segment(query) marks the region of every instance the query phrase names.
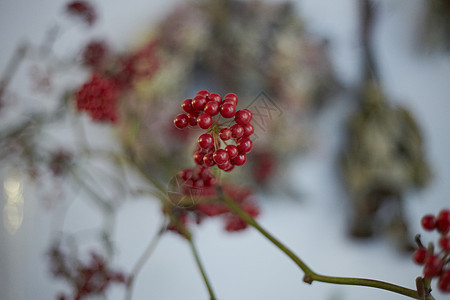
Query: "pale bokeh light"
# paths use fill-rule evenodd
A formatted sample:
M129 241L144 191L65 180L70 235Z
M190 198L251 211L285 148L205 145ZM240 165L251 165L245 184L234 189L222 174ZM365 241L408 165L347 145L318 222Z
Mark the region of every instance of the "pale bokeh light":
M3 208L3 220L4 226L6 230L10 235L14 235L21 226L23 221L23 209L24 205L23 188L23 184L19 175L15 174L7 178L3 183L4 193L6 197L6 202Z

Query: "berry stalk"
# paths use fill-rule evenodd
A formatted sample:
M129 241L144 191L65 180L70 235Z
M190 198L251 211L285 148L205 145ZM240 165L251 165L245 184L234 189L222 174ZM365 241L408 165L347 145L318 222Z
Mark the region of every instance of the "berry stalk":
M24 58L27 50L27 46L28 45L24 44L18 47L14 53L13 57L12 58L8 63L2 77L0 79L0 99L6 88L12 79L15 75L18 70L20 65Z
M201 261L197 250L192 238L189 238L188 240L195 259L197 265L200 271L206 286L207 287L210 298L210 300L215 300L217 299L214 293L211 285Z
M139 259L134 266L129 276L128 286L127 284L126 300L131 300L134 282L136 277L155 249L160 239L165 232L167 228L167 223L164 219L163 223L155 236L151 240L147 247Z
M193 254L198 268L202 276L204 282L209 294L211 300L216 300L217 298L214 293L212 286L204 268L204 267L192 238L192 235L187 227L178 219L173 215L169 216L171 223L176 229L180 234L186 238L190 245L191 250Z
M385 282L381 281L362 278L340 277L321 275L315 272L310 268L295 254L288 248L262 227L249 215L236 204L227 197L225 197L220 187L218 187L218 194L220 198L228 207L248 224L256 229L297 264L304 273L303 281L310 284L314 281L336 284L347 285L352 285L372 287L390 291L396 293L407 296L414 299L420 299L417 291L411 289Z

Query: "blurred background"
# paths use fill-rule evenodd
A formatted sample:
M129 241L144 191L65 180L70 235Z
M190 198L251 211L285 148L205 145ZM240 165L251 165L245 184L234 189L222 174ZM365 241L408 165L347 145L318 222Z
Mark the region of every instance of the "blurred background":
M424 242L436 241L438 234L422 233L420 217L449 207L450 171L449 98L450 94L449 9L431 9L428 5L439 1L371 1L365 11L362 1L294 1L291 6L279 1L199 1L204 6L178 1L92 1L97 16L95 24L74 19L65 9L67 2L52 0L38 2L4 0L0 1L0 72L2 81L14 73L0 94L0 179L2 183L0 246L0 299L54 299L62 292L70 295L70 285L52 275L48 253L55 240L63 239L70 249L75 243L82 259L92 249L107 253L114 268L128 274L164 220L159 202L148 195L129 191L145 189L147 183L135 169L157 174L160 181L166 184L179 166L188 162L179 145L192 146L192 139L180 141L164 125L180 112L179 103L199 90L238 93L242 105L250 107L264 103L277 110L265 126L255 127L257 135L247 168L226 179L254 189L260 208L259 223L301 257L313 270L326 275L364 277L387 281L414 289L416 276L421 275L421 267L414 264L409 251L416 233L421 233ZM211 218L191 230L218 299L401 299L400 295L369 288L338 286L315 282L310 286L302 282L303 273L281 252L251 228L233 234L224 230L221 219ZM188 244L181 236L169 231L161 240L135 280L132 299L209 299ZM71 97L97 68L118 78L122 60L140 52L138 64L156 69L129 82L124 78L119 123L93 122L90 115L74 112ZM105 42L109 52L103 66L88 65L82 50L93 40ZM60 153L72 153L67 162L70 175L57 177L42 169L41 163L67 159ZM126 154L140 158L126 166L101 158L87 148ZM122 285L112 285L100 299L124 299L125 291ZM21 45L30 50L17 68L11 68L11 62L21 54ZM109 208L100 210L90 191L93 187ZM64 118L49 121L62 104ZM435 288L433 294L436 299L449 298ZM20 134L10 128L26 128ZM70 182L75 178L83 179L74 185ZM164 162L170 157L175 166Z

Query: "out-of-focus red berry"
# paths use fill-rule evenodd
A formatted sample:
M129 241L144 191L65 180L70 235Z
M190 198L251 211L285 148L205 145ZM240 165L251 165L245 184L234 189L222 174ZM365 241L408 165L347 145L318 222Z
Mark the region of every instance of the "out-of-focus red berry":
M439 214L436 219L436 227L438 231L442 234L447 234L450 230L450 210L448 209L443 209Z
M66 9L67 13L81 19L83 21L90 26L93 25L96 20L97 16L94 8L89 2L85 1L74 1L67 4Z
M438 256L440 255L433 254L431 255L427 255L425 259L425 266L424 264L423 274L425 278L432 278L438 276L442 269L443 264L442 259Z
M424 229L428 231L431 231L435 229L436 224L436 220L435 216L431 215L432 214L428 214L421 218L421 224Z
M428 254L428 252L426 248L422 247L419 247L413 254L413 261L418 264L421 265L425 263L425 259Z

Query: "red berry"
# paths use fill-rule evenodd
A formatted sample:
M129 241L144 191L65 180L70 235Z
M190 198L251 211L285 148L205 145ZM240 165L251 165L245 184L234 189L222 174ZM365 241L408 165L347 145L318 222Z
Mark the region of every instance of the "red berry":
M237 139L243 136L244 134L244 128L240 125L236 124L232 126L231 127L232 137L236 139Z
M228 154L230 159L232 159L236 157L239 153L239 152L238 148L234 145L227 145L225 148L225 149Z
M229 104L233 105L236 110L236 108L237 106L235 101L231 99L224 99L222 103L222 105L225 104Z
M449 232L450 230L450 210L448 209L444 209L446 210L442 210L437 217L436 222L436 227L439 232L443 234L445 234Z
M85 48L83 52L83 63L89 66L99 69L99 68L103 63L108 51L108 47L104 41L91 41Z
M193 156L194 160L195 163L199 165L202 165L203 164L203 160L204 154L202 152L196 151L198 152L195 152Z
M211 115L209 116L214 116L218 114L219 112L219 103L218 103L214 101L211 101L206 104L204 109L205 113Z
M434 255L428 255L425 260L425 265L423 271L424 277L427 278L432 278L438 275L441 271L443 264L442 260L438 255L432 254Z
M436 220L434 216L430 214L428 214L421 218L421 224L424 229L428 231L433 231L431 230L435 229L436 224Z
M211 175L209 176L205 179L204 178L205 186L210 187L214 186L218 183L218 179L215 177Z
M250 118L249 121L250 122L251 121L253 117L253 113L248 109L244 109L244 111L248 111L246 112L248 113Z
M65 295L64 294L60 294L57 296L57 300L66 300L67 299Z
M186 99L186 101L185 99L181 105L182 109L187 113L194 113L194 110L192 104L192 99Z
M240 166L244 165L247 160L247 158L245 154L241 154L237 155L233 160L232 158L232 163L235 165Z
M227 128L222 128L220 131L219 135L222 140L225 141L230 139L232 135L231 129Z
M196 96L201 96L205 97L205 98L209 96L211 94L206 90L202 90L198 92L197 92Z
M226 220L225 230L230 232L243 230L244 229L248 227L247 223L238 216L234 215L231 215L227 217Z
M439 241L439 245L443 251L450 253L450 236L442 236Z
M197 210L204 214L208 216L216 216L228 212L227 208L225 206L221 205L218 203L201 203L196 206L196 210Z
M198 116L196 114L192 113L188 113L187 115L188 119L188 122L190 126L196 126L197 124L197 118Z
M95 21L97 17L94 7L89 3L86 1L74 1L67 4L66 9L68 13L77 17L81 19L89 25L92 25Z
M210 174L209 169L207 167L203 167L203 166L201 167L196 170L197 172L197 177L200 178L206 178L206 176Z
M192 106L195 111L200 112L203 110L207 102L205 96L197 96L193 98L192 102Z
M250 114L245 110L240 110L236 112L235 117L235 121L237 124L244 125L248 124L250 121Z
M191 169L185 169L181 171L181 175L180 173L182 179L186 181L191 178L193 177L193 173Z
M213 137L209 134L205 133L206 134L202 134L198 139L198 142L199 146L203 149L208 149L213 147L214 145L214 141Z
M177 128L182 129L188 126L188 118L186 114L179 114L174 120L174 124Z
M205 185L203 180L202 179L199 179L195 180L193 185L194 185L195 188L203 188L204 186Z
M425 263L425 260L428 253L427 249L423 247L419 247L413 254L413 261L418 264L421 265Z
M225 163L218 165L218 168L225 171L230 169L232 165L230 161L228 159Z
M231 172L234 168L235 166L230 162L227 168L222 169L227 172Z
M208 97L209 101L217 102L219 105L222 101L222 99L220 95L216 93L211 93Z
M229 93L225 95L224 100L224 101L226 100L230 100L236 103L235 104L236 106L238 103L238 96L237 98L236 94L233 93Z
M208 153L204 155L203 160L204 164L208 167L211 167L215 165L215 162L213 158L213 154L212 153Z
M213 157L214 161L218 164L216 165L221 165L226 163L229 162L229 158L228 154L225 150L221 149L219 149L214 152Z
M245 202L247 203L243 203L241 208L248 214L252 217L254 218L258 216L260 213L259 208L252 202Z
M443 271L440 277L437 285L439 289L443 292L450 293L450 269Z
M243 138L237 143L237 147L239 151L239 153L247 153L251 151L253 145L251 140L248 138Z
M244 136L247 137L251 136L254 132L254 126L249 123L250 124L247 124L243 126L244 130Z
M213 121L211 116L205 113L202 114L197 117L197 122L200 128L201 127L203 129L207 129L211 126Z
M236 106L231 103L223 103L220 107L220 114L225 118L230 118L234 116L236 111Z

